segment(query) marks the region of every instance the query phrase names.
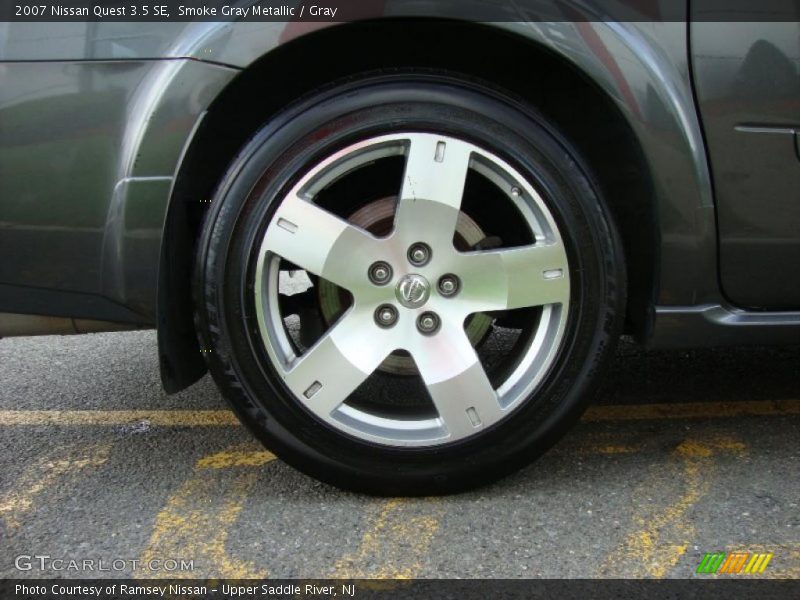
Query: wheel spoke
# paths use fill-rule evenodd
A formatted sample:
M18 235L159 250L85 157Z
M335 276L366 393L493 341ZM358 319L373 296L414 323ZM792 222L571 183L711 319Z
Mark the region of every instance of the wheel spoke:
M268 250L301 267L342 287L349 289L363 281L370 259L376 252L378 241L368 233L313 204L296 196L291 196L282 203L266 233L265 245Z
M439 415L452 438L459 438L469 435L498 421L504 415L497 395L464 331L456 323L447 326L415 351L414 358Z
M295 361L284 375L285 384L300 398L305 398L306 407L325 418L337 407L375 370L390 352L386 339L381 337L382 331L378 331L373 335L367 335L366 324L372 322L353 308L310 349Z
M395 222L396 230L430 242L440 238L451 244L461 204L472 149L468 144L451 139L445 140L439 136L428 134L418 134L411 138Z
M523 247L464 254L459 267L464 283L463 295L472 312L512 309L553 304L564 304L568 302L570 290L568 264L564 246L559 242L547 244L539 244Z

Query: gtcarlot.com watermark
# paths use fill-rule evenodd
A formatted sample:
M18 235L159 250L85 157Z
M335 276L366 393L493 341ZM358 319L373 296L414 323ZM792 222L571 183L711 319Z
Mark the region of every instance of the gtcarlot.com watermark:
M77 558L55 557L38 554L33 555L23 554L15 557L14 566L19 571L31 571L56 573L65 572L81 573L86 572L128 572L141 571L165 573L188 572L194 571L194 561L181 558L157 558L146 560L119 558L112 559L94 558Z

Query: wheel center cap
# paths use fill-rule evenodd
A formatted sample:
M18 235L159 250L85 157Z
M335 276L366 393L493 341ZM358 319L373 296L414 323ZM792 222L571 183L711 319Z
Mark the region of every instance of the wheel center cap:
M418 274L408 274L401 278L396 287L396 296L399 302L404 306L408 308L418 308L425 304L430 295L430 284L424 277Z

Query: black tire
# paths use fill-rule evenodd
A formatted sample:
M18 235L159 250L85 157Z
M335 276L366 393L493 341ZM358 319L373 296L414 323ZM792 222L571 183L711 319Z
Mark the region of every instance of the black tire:
M213 377L239 417L264 444L286 463L316 478L342 488L380 495L430 495L461 491L494 481L520 468L542 454L572 426L591 401L600 375L614 350L624 316L626 280L621 243L599 189L574 147L531 107L487 85L448 73L374 73L339 83L311 95L271 119L257 133L232 164L213 197L199 243L194 278L197 331ZM252 308L248 303L256 242L282 194L308 165L334 150L369 136L410 129L449 133L486 146L536 182L559 225L569 257L571 284L569 319L557 357L533 395L511 416L472 438L432 448L400 448L370 443L337 432L303 409L283 384L260 348Z

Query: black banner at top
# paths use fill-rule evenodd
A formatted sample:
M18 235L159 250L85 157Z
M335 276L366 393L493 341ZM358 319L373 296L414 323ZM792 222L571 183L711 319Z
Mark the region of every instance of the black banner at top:
M686 2L682 0L311 0L4 0L0 0L0 21L45 22L188 22L192 21L235 22L343 22L390 17L456 18L466 20L488 22L600 21L681 22L686 20ZM705 21L775 22L800 21L800 0L692 0L693 19Z

